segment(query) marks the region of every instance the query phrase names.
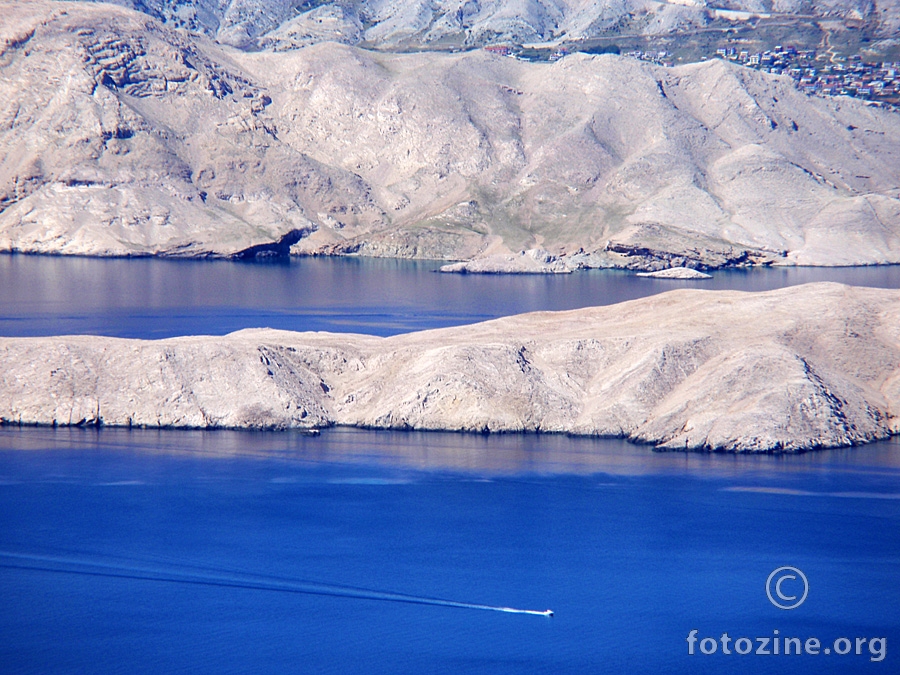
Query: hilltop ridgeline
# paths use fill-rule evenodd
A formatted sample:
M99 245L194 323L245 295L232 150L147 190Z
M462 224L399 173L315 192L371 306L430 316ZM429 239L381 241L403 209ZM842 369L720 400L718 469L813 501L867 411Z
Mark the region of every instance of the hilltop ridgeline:
M637 35L656 36L738 26L747 21L766 19L810 21L844 24L867 35L870 40L895 37L900 25L900 2L893 0L733 0L714 2L707 0L676 0L664 2L649 0L539 0L532 2L499 0L131 0L111 0L115 4L142 11L174 27L200 32L221 43L244 49L291 48L329 41L391 49L420 49L505 43L540 43L565 40L576 41L611 35Z

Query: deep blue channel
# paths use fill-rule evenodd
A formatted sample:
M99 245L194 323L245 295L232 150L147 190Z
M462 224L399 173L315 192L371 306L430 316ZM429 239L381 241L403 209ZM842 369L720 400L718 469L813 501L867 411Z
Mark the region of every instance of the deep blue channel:
M332 429L315 438L287 432L0 428L0 673L891 673L900 661L900 444L897 439L861 447L789 457L662 454L620 441L548 436L386 432ZM528 310L569 308L621 300L682 286L610 271L559 277L461 277L435 274L433 264L358 260L304 260L281 266L149 260L110 261L0 256L0 335L87 333L146 337L225 332L252 326L390 333L464 323ZM696 287L759 290L821 279L890 287L900 286L896 268L831 270L768 270L719 274ZM771 638L819 639L819 655L723 654L720 637ZM808 598L796 610L779 610L766 597L766 578L781 565L799 568L809 580ZM384 599L385 593L556 612L549 618ZM363 589L355 596L285 591L283 587ZM823 652L839 638L849 638L850 654ZM701 654L701 639L716 639L716 653ZM795 579L781 587L787 595L800 592ZM281 588L244 582L276 578ZM686 637L697 629L693 656Z

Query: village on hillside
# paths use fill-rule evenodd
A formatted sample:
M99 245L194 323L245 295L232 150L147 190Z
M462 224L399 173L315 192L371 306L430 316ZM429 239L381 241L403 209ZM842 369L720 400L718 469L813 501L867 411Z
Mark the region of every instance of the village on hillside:
M725 44L706 56L701 56L700 61L718 58L773 74L790 76L799 88L810 95L847 96L863 99L878 104L900 107L900 62L868 62L858 55L842 56L829 52L822 52L812 49L798 49L792 46L775 45L772 49L759 52ZM484 48L492 53L533 61L537 60L556 61L571 53L585 50L570 46L541 50L502 45L495 45ZM672 68L676 63L668 50L634 50L620 52L614 47L601 50L590 50L589 53L612 53Z
M751 53L734 47L719 47L714 57L730 60L745 66L772 73L790 75L801 89L809 94L852 96L895 106L900 105L900 62L867 63L858 54L845 58L827 53L820 53L814 50L798 50L791 46L778 45L769 51Z

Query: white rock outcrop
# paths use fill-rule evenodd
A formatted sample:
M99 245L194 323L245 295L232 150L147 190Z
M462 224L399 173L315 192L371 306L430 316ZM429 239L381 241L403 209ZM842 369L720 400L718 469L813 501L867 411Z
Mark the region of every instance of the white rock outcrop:
M694 269L682 267L676 267L650 272L636 273L640 277L665 279L688 280L710 279L712 276Z
M439 271L446 273L479 274L562 274L571 273L572 269L566 266L562 259L547 252L539 249L532 249L516 254L496 254L478 258L474 260L455 263L442 266Z
M0 339L0 422L7 424L87 424L201 427L310 428L336 424L379 428L509 432L524 431L624 437L668 450L719 450L735 452L789 452L862 443L900 433L900 292L821 283L763 293L714 292L684 289L617 305L564 312L527 314L474 325L381 338L357 335L246 330L223 337L189 337L156 341L125 340L91 336Z

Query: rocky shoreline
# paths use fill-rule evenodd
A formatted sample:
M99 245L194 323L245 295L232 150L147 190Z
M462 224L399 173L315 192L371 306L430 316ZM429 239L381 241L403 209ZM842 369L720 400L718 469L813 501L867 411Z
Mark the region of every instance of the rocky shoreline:
M196 336L154 341L85 336L0 339L0 425L92 425L205 428L315 429L335 425L375 428L484 432L539 432L624 438L665 450L786 453L867 443L900 432L900 291L819 283L762 293L679 290L613 306L521 315L473 325L380 338L364 335L245 330L224 337Z

